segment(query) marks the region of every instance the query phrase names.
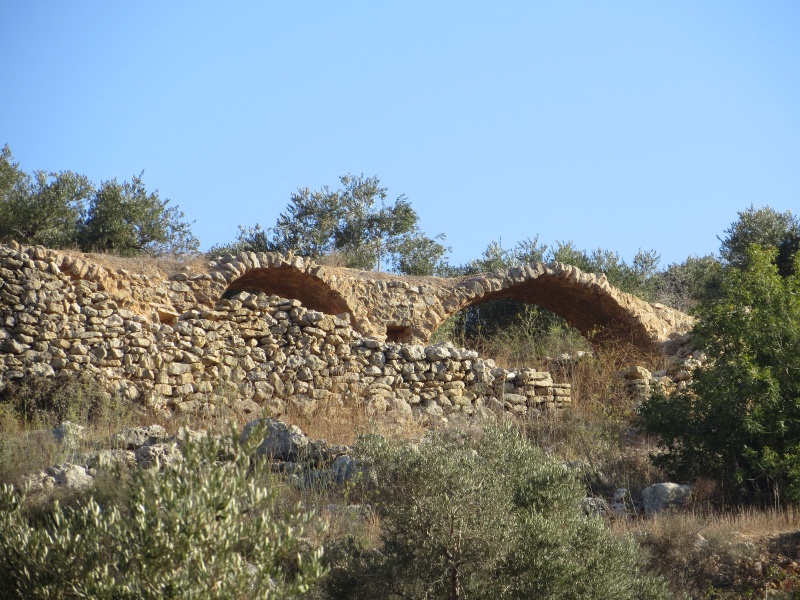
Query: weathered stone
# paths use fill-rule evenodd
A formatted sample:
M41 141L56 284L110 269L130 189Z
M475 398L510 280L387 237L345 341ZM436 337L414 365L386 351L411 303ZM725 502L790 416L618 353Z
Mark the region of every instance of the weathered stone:
M690 500L693 489L691 485L681 485L674 483L659 483L650 486L642 490L642 500L644 511L648 514L654 514L669 509L684 506Z
M351 480L358 474L358 468L355 462L347 455L341 455L336 458L331 465L331 469L333 473L334 480L337 484L342 485Z
M628 380L648 380L652 377L650 371L643 367L639 366L634 366L629 369L623 373L623 377Z
M114 435L111 439L111 443L115 446L130 450L135 450L140 447L164 442L168 439L168 435L163 427L159 425L146 426L130 428Z
M135 460L139 467L145 469L157 466L160 468L164 468L173 462L182 458L174 443L156 443L148 445L142 446L135 450Z
M94 478L88 473L88 469L84 466L77 465L70 463L65 463L52 466L37 474L26 477L23 485L28 485L30 492L49 492L58 487L79 490L85 489L92 485Z
M27 375L51 375L58 371L90 371L112 391L133 400L143 392L146 405L157 407L172 406L174 411L194 410L251 399L280 406L289 401L303 412L314 412L319 401L344 394L371 402L369 411L407 413L410 406L438 402L449 411L468 413L505 390L513 407L554 403L559 406L569 401L569 387L554 384L549 373L528 369L505 371L471 351L443 344L427 347L399 342L424 341L446 316L484 293L494 292L538 303L538 282L546 282L557 295L560 285L577 299L579 286L597 281L573 268L535 266L474 278L479 289L468 299L459 286L464 280L413 280L340 269L330 269L269 254L215 260L209 274L185 272L170 279L110 269L41 248L39 266L25 252L19 252L19 265L5 263L0 299L0 343L4 382ZM239 284L249 290L266 289L297 296L292 298L236 291ZM619 296L633 312L647 313L647 308ZM675 320L674 315L656 306L659 318Z
M85 431L85 427L68 421L65 421L53 429L53 434L56 440L62 444L69 447L77 447L83 439Z
M256 431L263 428L263 437L261 442L255 452L281 460L295 462L303 458L307 450L309 442L307 438L299 427L292 425L287 425L281 421L274 419L268 418L266 419L257 419L246 424L241 435L241 440L246 441Z

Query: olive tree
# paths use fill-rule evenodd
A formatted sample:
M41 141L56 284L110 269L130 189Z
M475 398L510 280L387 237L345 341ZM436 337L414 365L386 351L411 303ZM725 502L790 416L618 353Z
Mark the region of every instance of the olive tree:
M463 434L431 434L415 446L374 437L361 439L359 448L369 501L376 508L381 524L381 545L372 549L351 541L331 550L331 576L322 583L327 598L488 599L560 598L564 599L609 598L667 598L664 583L645 575L633 541L612 535L599 518L583 515L579 504L585 493L572 473L510 429L487 428L478 440Z
M98 187L82 175L69 171L55 172L35 171L29 174L20 169L7 145L0 152L0 243L15 241L26 244L39 244L54 248L78 247L83 251L99 251L128 255L145 253L152 254L168 253L181 254L196 252L199 244L179 208L160 198L157 192L147 192L141 175L134 176L130 182L105 181Z
M142 174L120 184L116 179L103 182L90 199L78 235L81 247L86 251L108 251L124 255L173 253L182 254L196 252L200 243L191 233L189 224L183 220L184 214L177 206L168 206L169 200L162 200L157 192L148 192L143 184Z
M791 257L797 250L800 237L800 220L789 211L780 212L768 206L756 207L752 205L738 214L738 218L725 232L725 237L721 239L720 255L725 263L736 268L745 268L750 257L749 248L753 243L765 248L778 248L779 252L775 259L787 270L791 268Z
M289 252L317 259L332 255L340 256L345 266L365 270L389 269L410 275L432 275L441 265L448 249L440 243L444 238L443 234L430 239L418 228L419 217L404 194L389 203L387 189L381 186L378 178L347 174L340 177L341 188L333 190L326 185L317 191L302 187L292 195L286 211L280 214L274 227L265 230L258 224L253 227L241 227L237 241L230 245L213 249L212 252L244 250L259 251Z
M77 231L81 220L83 205L95 190L87 178L69 171L54 173L36 170L31 176L20 169L18 163L14 163L10 149L6 145L0 153L0 242L18 241L31 244L39 244L58 248L77 244Z
M208 436L185 443L181 458L156 468L134 470L129 476L118 467L111 474L118 497L99 501L93 494L67 509L57 503L36 518L26 509L25 496L6 484L0 491L0 586L4 598L79 598L122 599L205 598L212 599L247 598L278 599L298 597L326 572L321 564L321 549L304 548L298 539L317 522L312 513L278 507L264 461L253 462L255 447L263 437L252 435L241 443L236 435L221 437Z

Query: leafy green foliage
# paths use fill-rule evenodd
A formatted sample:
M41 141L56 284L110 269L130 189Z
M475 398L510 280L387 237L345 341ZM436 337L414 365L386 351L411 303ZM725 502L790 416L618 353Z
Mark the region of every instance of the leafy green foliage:
M598 518L583 516L578 503L584 494L574 475L511 430L489 429L476 441L463 434L433 434L414 447L374 437L363 439L360 444L365 472L374 475L373 501L381 518L382 547L372 551L354 543L338 548L325 591L328 598L498 598L667 598L662 583L642 574L633 542L613 537Z
M739 218L725 231L726 235L721 241L720 255L727 264L737 268L743 268L747 266L749 258L749 248L753 244L766 248L778 248L779 252L776 258L782 268L782 273L788 274L792 264L792 256L796 252L800 243L800 220L789 211L779 212L768 206L756 208L752 205L745 210L738 213Z
M251 464L255 443L240 445L235 439L208 436L183 446L183 458L160 469L134 470L117 504L101 504L92 497L67 510L56 503L41 523L34 523L26 513L23 497L6 485L0 493L0 587L7 598L282 598L298 597L324 574L320 550L301 553L298 539L312 522L313 515L297 511L290 514L275 514L275 493L265 484L264 463Z
M191 233L189 224L182 220L185 215L176 207L168 207L169 200L161 200L157 193L147 193L141 175L133 177L131 182L119 183L115 180L104 182L89 201L86 217L79 231L80 248L90 251L112 251L126 256L143 253L160 254L169 252L177 254L196 252L200 243Z
M696 310L698 321L694 329L694 344L707 354L711 365L694 370L694 386L683 392L669 397L655 395L641 407L641 419L646 429L658 437L667 450L653 460L681 482L700 476L716 478L721 481L730 498L768 503L777 500L785 502L800 500L800 274L781 277L775 264L776 251L752 245L741 269L732 268L722 271L719 296L701 301Z
M27 244L39 244L54 248L78 246L83 251L106 251L126 255L145 253L156 254L168 252L178 254L196 252L200 243L191 233L189 224L183 221L184 215L177 207L168 207L169 200L161 200L157 192L147 193L141 175L133 177L131 182L105 181L97 188L84 176L67 171L56 173L37 171L30 175L20 170L18 163L14 163L10 149L6 145L0 154L0 242L16 241Z
M83 203L93 192L92 184L84 177L71 172L51 173L37 171L31 176L21 171L17 163L13 163L13 157L9 148L5 146L0 154L0 241L17 240L32 244L40 244L52 247L63 247L73 245L77 242L77 233L80 222Z
M562 325L562 319L543 309L511 299L501 299L471 306L450 318L443 326L440 336L446 335L461 344L479 342L486 339L495 337L503 332L512 331L538 332ZM494 241L489 244L480 257L460 267L451 269L450 275L465 275L505 270L515 266L545 261L546 246L539 243L538 236L520 242L510 249L504 248L502 242Z
M661 302L679 310L688 311L700 301L718 295L719 279L723 267L719 260L712 255L700 257L690 256L683 263L669 265L665 270L656 274L654 286L656 298Z
M563 242L559 241L550 254L549 260L561 262L576 266L585 272L596 273L605 273L609 282L621 290L647 300L654 300L655 277L658 272L660 257L654 250L645 251L639 250L629 265L617 252L598 248L590 253L577 248L572 241Z
M233 245L212 250L216 252L245 250L258 251L291 252L316 259L333 254L340 254L344 259L344 266L365 270L380 269L387 267L408 275L432 275L441 264L448 249L439 242L445 236L427 237L418 228L418 216L406 198L401 195L392 203L387 203L387 188L381 187L378 178L362 176L346 175L339 178L343 188L332 190L326 185L320 191L302 187L292 195L286 211L280 215L274 228L265 230L259 225L252 227L241 227L238 239Z
M73 373L64 373L56 377L28 377L8 384L0 393L0 406L15 414L22 422L47 427L53 427L66 420L84 424L103 416L119 399L110 394L92 373Z

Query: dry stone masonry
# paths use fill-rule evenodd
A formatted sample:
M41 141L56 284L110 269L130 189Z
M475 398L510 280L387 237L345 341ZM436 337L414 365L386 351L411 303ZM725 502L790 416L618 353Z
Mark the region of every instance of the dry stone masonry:
M0 246L0 388L24 377L52 377L71 372L89 372L113 391L167 413L214 411L221 404L245 412L259 412L265 406L278 415L290 404L311 414L320 402L363 402L370 414L392 413L434 421L454 414L479 415L488 409L525 415L539 409L564 406L570 402L570 385L553 381L550 373L531 369L505 370L471 351L444 344L428 346L392 341L389 326L381 336L367 337L358 330L372 331L392 297L409 320L423 302L441 322L445 315L436 308L452 289L437 283L411 283L398 279L323 268L298 258L248 254L213 262L209 271L177 273L171 276L139 274L39 247ZM410 338L420 339L427 326L423 321ZM392 326L407 327L399 316ZM374 302L384 308L366 309Z
M672 355L687 339L687 333L693 324L690 316L660 304L646 302L610 286L604 274L584 273L575 267L560 263L526 265L496 272L449 279L429 277L405 277L320 266L303 258L264 253L242 252L235 256L220 257L211 263L211 272L216 282L223 282L228 293L236 290L257 291L300 299L305 306L333 314L348 312L353 318L354 327L364 335L396 341L425 343L446 318L467 307L494 299L510 298L538 305L560 315L591 341L597 343L613 339L649 350L656 348Z

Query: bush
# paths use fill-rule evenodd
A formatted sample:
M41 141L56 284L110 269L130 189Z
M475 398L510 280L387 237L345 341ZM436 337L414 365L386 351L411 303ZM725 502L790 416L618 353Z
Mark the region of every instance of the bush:
M800 333L800 273L782 277L774 260L777 252L752 245L741 269L730 267L722 272L718 297L704 300L697 307L698 320L693 332L695 346L707 354L710 364L693 372L694 384L687 391L671 396L655 395L641 407L641 421L646 429L657 436L666 451L653 460L679 482L699 477L713 477L721 482L729 500L768 504L800 500Z
M749 247L754 244L766 249L779 249L775 259L779 265L783 274L788 274L791 269L793 255L797 250L798 241L800 237L800 220L789 211L781 213L769 206L755 208L752 204L747 209L738 213L738 219L725 231L726 237L721 240L720 254L726 264L743 270L749 263Z
M183 460L173 462L162 469L134 470L117 504L105 506L91 497L67 510L56 503L46 515L35 518L25 512L25 497L6 484L0 494L0 587L7 598L268 598L292 598L306 591L323 573L320 550L298 554L300 534L312 521L312 514L297 512L281 516L274 514L276 493L264 485L264 463L251 464L256 436L250 436L250 444L208 436L183 446ZM218 462L225 455L232 460Z
M433 434L414 447L374 437L363 438L359 446L366 473L374 475L373 501L381 520L382 548L368 549L354 541L336 547L324 593L327 598L532 598L667 598L664 584L643 574L633 541L613 537L598 518L583 516L579 506L584 491L571 473L509 429L489 429L476 441L463 434Z
M88 373L63 373L56 377L40 377L30 376L9 384L0 394L0 404L14 413L22 422L51 428L66 420L83 424L100 419L111 411L122 411L119 398L110 394L97 379Z

